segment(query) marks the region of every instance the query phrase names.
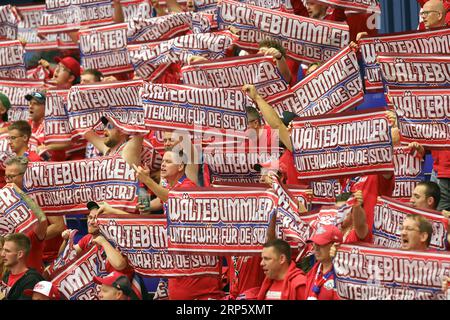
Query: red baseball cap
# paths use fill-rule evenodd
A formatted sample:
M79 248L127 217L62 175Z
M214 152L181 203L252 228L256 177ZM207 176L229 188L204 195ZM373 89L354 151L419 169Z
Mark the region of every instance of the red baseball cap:
M41 281L37 283L36 284L33 289L28 289L24 290L24 294L28 296L32 296L34 292L40 293L41 294L51 299L52 300L60 300L60 293L56 286L51 282L47 281Z
M57 63L61 63L62 64L68 69L72 72L72 74L76 76L76 77L80 77L80 63L75 59L72 57L68 56L63 58L57 57L54 59Z
M102 277L94 276L94 279L93 279L95 283L110 286L122 291L125 295L133 299L135 296L134 292L131 285L130 281L126 275L117 271L114 271L104 277Z
M319 224L315 234L311 238L306 241L308 242L312 242L318 245L322 246L330 243L333 242L341 243L343 240L343 235L341 231L335 226L333 225L329 225Z

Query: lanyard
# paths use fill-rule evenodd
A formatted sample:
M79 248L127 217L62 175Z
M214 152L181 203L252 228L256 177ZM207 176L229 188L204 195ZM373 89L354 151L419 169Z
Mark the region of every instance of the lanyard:
M334 275L334 271L333 267L332 269L322 276L320 276L321 274L322 264L319 264L315 277L312 289L308 298L313 298L317 299L319 295L321 289L325 282L333 275Z
M355 192L356 190L354 189L355 185L356 185L363 179L361 179L362 177L361 176L357 176L357 177L350 178L347 182L345 186L342 191L343 193L346 192Z

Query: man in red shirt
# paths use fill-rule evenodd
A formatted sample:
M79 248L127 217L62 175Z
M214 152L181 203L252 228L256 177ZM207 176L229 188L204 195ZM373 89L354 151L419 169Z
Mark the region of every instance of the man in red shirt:
M143 140L143 135L137 135L130 137L127 133L123 132L120 128L115 126L113 122L108 120L106 117L102 117L101 120L105 127L103 138L96 134L94 130L89 131L85 133L84 137L91 143L104 155L121 155L124 160L130 165L134 164L139 166L140 162Z
M306 7L308 14L310 18L324 20L326 19L328 6L323 4L319 3L309 0L307 0L306 3Z
M343 219L340 229L343 235L343 243L370 242L371 239L369 231L369 226L367 225L366 214L363 205L363 196L361 190L354 193L343 193L336 196L336 207L340 210L348 213ZM351 208L347 202L347 200L353 195L353 202ZM346 211L350 209L350 212Z
M296 77L292 76L297 74L297 71L299 66L298 62L286 57L286 51L282 45L278 42L274 40L267 39L259 42L258 54L263 54L267 56L272 56L275 63L280 72L282 77L286 82L292 86L296 84Z
M369 241L371 240L374 217L374 210L378 196L384 196L391 197L395 183L395 176L390 173L386 174L375 174L355 177L350 179L341 179L341 183L343 192L350 192L354 193L362 190L363 206L366 216L366 221L369 228Z
M151 201L151 206L152 210L156 207L161 208L163 203L167 201L170 190L187 189L196 187L195 183L187 178L185 172L187 160L186 155L181 152L177 153L170 150L165 152L162 160L161 169L161 184L159 184L150 177L150 169L139 166L133 165L138 175L138 179L148 187L158 198ZM169 294L169 299L174 300L185 300L206 299L210 298L215 299L219 299L223 297L224 293L221 289L220 279L212 276L204 276L200 277L192 276L182 277L170 278L168 282Z
M440 190L438 185L434 182L428 182L427 181L418 183L412 193L410 200L411 205L416 208L423 209L427 209L436 210L440 200Z
M21 233L17 233L15 234L11 234L6 236L1 256L4 261L4 265L9 269L4 275L2 281L7 286L8 290L5 297L5 300L31 300L30 296L25 295L24 291L28 289L33 289L38 282L44 280L42 276L35 270L27 266L27 257L31 249L30 239L25 235Z
M197 187L197 185L189 179L186 175L187 158L185 154L181 152L178 154L172 150L168 150L164 154L161 165L161 182L159 185L150 175L150 168L133 165L133 167L138 174L138 179L148 187L157 197L151 201L150 207L152 211L162 208L162 204L167 201L170 190L176 189Z
M344 192L351 192L362 191L364 207L369 228L369 234L372 234L374 210L378 196L391 196L394 188L395 178L391 172L384 174L376 174L361 176L350 179L343 179L342 183ZM290 133L287 127L280 118L276 112L258 93L254 85L243 85L242 90L256 103L264 118L273 130L278 130L280 141L284 144L287 149L279 160L280 164L280 168L285 167L287 175L287 183L295 183L295 179L300 183L297 179L298 173L295 168L292 154L293 146L290 137Z
M431 223L427 219L421 215L417 214L409 214L403 221L401 232L401 249L411 251L426 251L431 241L433 230Z
M447 25L450 20L450 14L447 13L447 9L450 5L450 2L447 0L445 2L441 0L428 0L430 1L422 0L417 0L423 6L419 14L422 21L419 25L419 30L423 30L437 28L442 27Z
M259 288L264 280L265 276L263 271L260 267L261 263L261 257L255 256L231 256L227 257L229 286L229 295L227 299L238 299L252 300L256 299Z
M11 183L30 209L32 210L34 215L38 218L38 222L33 229L26 233L31 242L31 250L29 256L28 254L27 266L34 268L37 272L43 273L43 256L44 240L46 236L48 223L47 218L41 208L29 197L22 191L23 185L23 176L27 168L28 163L28 159L24 157L13 157L5 160L5 174L6 182Z
M69 148L71 144L63 143L45 144L44 115L45 117L45 105L46 97L44 92L33 92L25 96L25 99L29 101L30 124L32 132L31 135L32 139L29 140L29 144L34 144L37 154L41 154L40 158L46 161L61 161L65 160L65 150ZM45 239L44 248L44 262L48 264L52 262L56 258L58 250L62 242L61 234L66 228L66 224L63 216L53 216L48 218L49 225ZM31 160L35 162L39 160Z
M181 150L185 153L189 152L192 161L188 161L185 171L187 177L196 184L198 184L199 180L198 174L199 170L199 166L198 153L192 143L191 135L187 132L179 133L181 132L163 131L163 137L164 151L159 153L163 156L165 151L174 150L176 151Z
M450 210L450 150L432 150L432 155L434 162L433 166L433 170L437 173L438 180L438 184L440 189L441 195L437 208L437 210Z
M31 127L29 123L20 119L19 121L14 122L8 127L9 143L12 151L18 156L23 156L28 158L30 162L43 161L43 159L35 152L30 150L29 142L31 135Z
M342 232L334 225L320 225L312 238L307 240L307 242L313 242L313 250L316 262L312 269L308 272L306 282L306 295L308 300L339 300L339 297L336 292L334 280L335 276L330 251L331 247L336 243L341 243L343 240Z
M101 285L101 288L99 294L99 299L102 300L138 300L138 299L133 290L130 281L126 275L117 271L113 271L104 277L94 277L94 282Z
M450 151L444 149L440 150L431 150L433 161L433 170L437 175L437 181L440 191L440 197L436 200L437 210L450 210ZM417 151L421 156L425 156L425 148L420 144L416 142L412 142L407 146Z
M274 108L267 103L258 93L254 85L247 85L242 86L242 89L257 105L265 120L272 130L278 131L280 141L285 146L286 150L280 158L279 161L280 168L285 176L286 174L286 183L291 184L297 183L300 184L298 178L298 173L295 167L292 153L293 149L292 143L290 137L290 133L287 127L288 127L278 115Z
M58 64L54 72L52 80L56 83L57 89L69 89L73 85L79 82L80 74L80 63L72 57L68 56L63 58L58 57L54 59Z
M276 239L271 241L266 242L263 247L261 265L266 276L258 294L258 300L305 300L305 289L306 279L305 275L301 269L297 268L295 263L291 259L291 249L289 243L280 239Z
M126 274L131 281L134 271L128 264L127 259L116 249L112 246L100 232L96 222L96 218L98 214L99 205L94 202L88 202L87 207L90 212L87 218L88 234L82 237L74 247L78 255L79 254L86 252L95 246L105 254L106 266L106 271L108 272L119 271ZM59 254L63 252L67 244L67 241L72 230L68 229L62 233L62 237L64 240L59 251Z
M350 33L350 41L355 41L358 33L364 32L371 36L376 36L378 32L377 29L377 20L379 17L369 9L367 12L361 12L339 8L335 8L332 6L328 6L323 3L318 3L313 0L307 0L306 7L310 18L319 19L328 21L345 22L348 24Z

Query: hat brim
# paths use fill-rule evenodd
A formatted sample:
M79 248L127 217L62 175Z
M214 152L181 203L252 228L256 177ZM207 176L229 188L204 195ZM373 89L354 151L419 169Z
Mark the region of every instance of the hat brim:
M111 282L106 279L110 277L106 276L105 278L97 276L93 276L95 277L93 279L94 283L101 285L105 285L113 287L113 283L114 281Z
M31 94L27 94L25 97L26 100L29 101L34 100L38 102L40 104L45 104L45 97L41 98L35 97L35 96Z
M63 62L64 58L59 57L55 57L54 60L56 63L60 63L61 62L66 68L70 70L72 74L76 77L80 77L80 67L81 67L78 61L72 57L69 58L72 58L74 62L77 62L78 66L75 66L76 68L76 70L73 69L74 66L72 66L66 65L68 64ZM66 56L65 58L67 58Z
M316 245L323 246L331 243L334 241L328 241L327 239L323 239L320 237L313 237L307 240L306 239L306 243L315 243Z
M95 275L93 279L94 283L101 285L105 283L103 283L103 278L96 276Z

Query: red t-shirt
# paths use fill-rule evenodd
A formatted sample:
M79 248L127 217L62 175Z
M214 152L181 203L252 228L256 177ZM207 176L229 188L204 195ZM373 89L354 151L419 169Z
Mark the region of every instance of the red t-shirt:
M60 234L54 237L55 238L45 240L44 242L43 257L43 261L46 263L50 263L54 261L58 256L58 253L62 243L64 241ZM52 224L48 219L47 221L49 226Z
M185 176L183 176L173 187L169 188L169 190L181 189L185 189L193 187L197 187L197 186L193 181L189 179ZM184 177L184 180L183 178Z
M261 260L260 256L242 256L238 257L229 257L227 258L229 270L230 295L236 298L240 294L249 289L256 287L260 287L263 281L265 276L263 270L260 266ZM236 270L238 271L238 275L236 277ZM238 260L234 262L233 258Z
M162 74L162 75L152 81L152 82L156 83L169 84L177 84L181 83L181 63L173 63L169 65L169 66Z
M24 155L25 156L29 159L29 162L34 162L43 161L43 160L36 152L28 150Z
M43 261L46 263L52 263L58 256L59 248L60 248L63 241L62 237L60 235L50 239L44 241L43 257Z
M216 299L220 299L224 296L224 292L221 289L220 281L217 277L209 276L184 276L186 277L169 278L168 282L169 296L169 300L199 300Z
M367 224L369 228L369 233L371 237L372 232L374 217L374 208L376 204L378 196L387 196L391 198L395 183L395 177L392 173L391 179L386 179L381 175L370 175L357 177L353 179L345 179L343 186L343 192L347 191L354 192L362 189L363 197L363 207L365 211Z
M265 300L281 300L282 293L283 289L283 280L276 280L275 282L274 280L266 293Z
M272 146L272 137L275 133L269 125L263 125L261 129L262 130L264 130L254 139L249 139L244 141L243 145L247 153L248 152L269 152ZM277 147L279 146L275 146L273 147Z
M350 244L350 243L363 242L368 242L368 244L371 240L371 236L369 231L367 235L364 239L360 239L357 235L355 230L353 228L348 234L347 236L344 236L344 239L343 243Z
M316 300L340 300L335 289L335 276L334 272L326 273L325 278L320 267L320 271L319 269L320 263L316 263L306 276L306 287L305 291L307 299ZM319 293L316 298L316 294L312 291L315 283L320 289Z
M21 273L17 274L13 275L15 274L10 273L7 284L10 288L29 270L27 268L27 270Z
M35 145L35 147L39 146L44 144L45 138L44 124L43 120L40 124L37 124L30 120L29 122L32 128L32 137L36 139L30 139L29 145ZM51 150L53 151L48 151L51 157L50 161L64 161L65 159L65 151L63 150Z
M289 86L294 86L297 82L297 76L298 70L300 66L300 62L299 62L288 57L285 58L286 62L286 63L290 71L291 77L291 81L289 82Z
M286 149L283 154L279 159L279 161L280 171L285 179L285 183L288 184L301 184L301 183L298 178L299 174L295 167L293 155L291 151Z
M297 15L301 16L308 17L308 12L302 1L303 0L291 0L291 4L293 8L294 14Z
M106 258L106 255L104 255L104 251L102 247L98 246L99 250L102 250L102 257L103 255L106 262L106 270L109 274L110 273L114 271L119 271L124 274L132 281L134 271L133 269L128 263L126 268L122 270L116 270ZM81 249L83 251L87 251L92 248L92 246L96 244L92 241L93 237L92 234L87 234L81 238L77 244Z
M29 238L31 242L31 247L27 260L27 264L26 262L27 267L35 269L38 272L42 274L43 270L44 270L43 261L43 254L44 240L39 240L34 230L30 231L26 234Z
M450 178L450 151L446 150L432 150L432 156L434 161L433 165L433 169L437 172L438 178Z

